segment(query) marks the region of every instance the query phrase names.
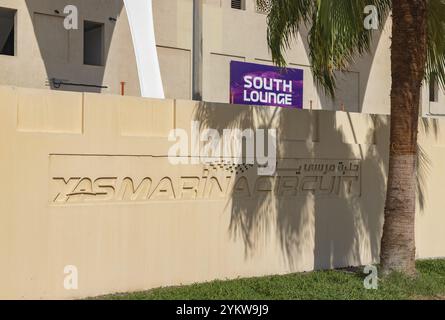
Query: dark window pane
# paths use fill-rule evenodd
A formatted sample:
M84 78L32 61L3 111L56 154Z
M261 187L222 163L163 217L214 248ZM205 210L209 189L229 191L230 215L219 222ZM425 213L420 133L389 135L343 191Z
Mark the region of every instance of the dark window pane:
M86 21L84 23L84 64L88 65L103 66L103 58L104 36L104 24Z
M234 9L244 10L244 1L242 0L231 0L231 7Z
M0 54L14 56L15 54L15 20L16 10L9 9L5 8L0 8Z

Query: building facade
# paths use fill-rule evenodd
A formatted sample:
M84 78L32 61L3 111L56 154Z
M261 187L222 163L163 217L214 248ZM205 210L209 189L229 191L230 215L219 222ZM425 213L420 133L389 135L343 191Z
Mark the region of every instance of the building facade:
M127 15L123 0L0 0L0 43L2 51L0 58L1 84L18 86L59 90L97 92L140 96L141 92L138 76L138 68ZM255 0L203 0L203 101L229 103L230 61L240 61L271 65L272 61L267 45L266 13L257 5ZM348 72L338 73L338 89L336 100L329 99L322 90L314 84L308 55L307 30L302 28L300 35L287 54L289 67L304 69L304 95L303 108L308 109L341 110L355 112L386 114L390 113L390 38L391 22L388 18L383 32L376 32L371 54L357 60ZM191 99L192 93L193 0L152 0L157 53L165 97L175 99ZM422 97L422 111L424 115L439 116L445 114L445 108L441 107L445 100L444 94L434 86L432 90L425 84ZM64 15L63 9L68 3L79 7L79 30L67 30L63 28ZM13 40L6 38L11 34L10 25L14 26Z
M121 82L125 82L125 94L140 96L140 91L137 68L128 20L121 0L97 0L93 1L77 0L62 1L58 0L0 0L0 45L4 46L6 35L8 36L11 50L0 53L0 84L34 88L87 92L121 93L122 87ZM67 30L64 26L64 8L68 5L76 5L79 14L78 30Z
M267 45L267 17L264 11L256 4L256 0L241 0L237 1L221 0L204 0L203 37L203 99L207 101L229 103L230 61L240 61L271 65L272 61ZM390 48L391 22L389 18L382 33L376 32L372 48L372 53L356 60L356 64L347 72L338 74L338 89L335 101L327 97L322 90L314 84L308 54L307 31L302 27L299 37L287 54L289 67L304 69L304 109L342 110L354 112L390 114L390 89L391 83ZM154 18L159 59L166 97L191 99L191 72L193 0L153 0ZM440 116L445 114L445 95L435 87L432 94L429 90L429 85L424 85L422 97L422 115Z

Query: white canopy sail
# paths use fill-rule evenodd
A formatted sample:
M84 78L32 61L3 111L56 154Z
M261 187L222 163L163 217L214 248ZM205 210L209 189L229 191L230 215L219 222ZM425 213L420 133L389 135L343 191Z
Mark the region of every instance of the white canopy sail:
M165 98L157 53L153 19L152 0L124 0L124 2L128 17L132 36L137 64L142 97L159 98Z

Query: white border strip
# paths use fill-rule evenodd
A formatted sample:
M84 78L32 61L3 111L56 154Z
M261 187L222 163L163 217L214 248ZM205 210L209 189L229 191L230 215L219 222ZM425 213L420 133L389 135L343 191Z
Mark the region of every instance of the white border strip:
M154 28L152 4L152 0L124 0L124 2L130 26L137 65L142 97L157 98L161 99L165 98L157 52Z

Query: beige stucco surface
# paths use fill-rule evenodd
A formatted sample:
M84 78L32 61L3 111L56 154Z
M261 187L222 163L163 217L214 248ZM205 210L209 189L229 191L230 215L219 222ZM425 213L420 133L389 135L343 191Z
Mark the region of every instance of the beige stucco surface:
M76 83L107 86L102 89L89 87L63 86L55 90L98 92L113 94L121 94L121 82L125 82L125 95L140 96L138 75L127 15L122 0L0 0L0 7L17 9L16 57L0 55L0 84L34 88L50 88L48 80L54 78ZM246 0L245 10L231 9L229 0L204 0L203 21L203 98L207 102L229 103L230 61L242 61L270 65L272 61L267 45L267 22L265 14L257 12L254 0ZM342 110L372 114L390 114L390 44L391 22L388 18L382 32L375 32L371 53L355 61L346 73L338 75L338 90L334 101L326 96L323 90L316 86L310 68L310 61L308 55L307 30L302 27L298 37L287 52L288 67L304 69L304 109ZM153 14L157 49L164 90L167 98L178 99L191 99L192 57L192 0L153 0ZM83 20L105 23L104 46L104 67L83 65ZM444 116L444 91L439 92L439 102L429 102L428 86L424 85L422 96L422 111L424 115ZM64 30L63 25L63 10L66 5L76 5L79 10L79 30Z
M55 90L97 92L117 94L121 94L121 82L125 82L125 95L140 96L139 81L132 41L128 20L122 0L72 0L68 1L52 0L0 0L0 7L13 9L17 10L16 21L16 56L10 56L0 55L0 84L34 88L51 88ZM104 24L103 66L97 66L85 65L83 59L83 24L85 20ZM68 5L74 5L78 8L79 20L78 30L65 30L64 25L64 8ZM57 88L51 86L50 81L53 77L68 83L73 83L108 87L102 88L79 86L64 86Z
M364 264L378 261L387 168L388 117L329 111L303 111L218 104L200 104L184 100L157 100L86 93L68 93L12 87L0 87L0 186L0 298L73 298L230 278L258 276ZM237 168L219 163L171 165L166 157L172 143L167 140L170 129L180 128L190 131L191 120L200 120L202 129L251 128L278 128L278 171L274 177L259 177L255 167ZM445 157L442 132L432 130L443 125L441 121L429 121L429 134L421 133L421 144L431 161L421 188L426 194L425 209L417 215L417 255L422 258L444 256L443 207L443 161ZM65 290L63 284L67 264L78 267L79 290ZM315 169L314 165L333 166L331 171Z

